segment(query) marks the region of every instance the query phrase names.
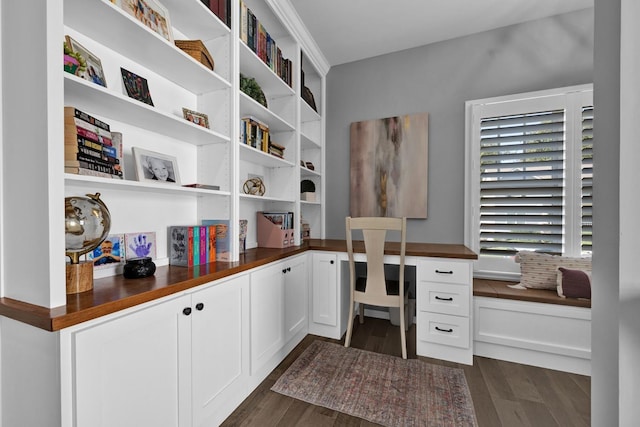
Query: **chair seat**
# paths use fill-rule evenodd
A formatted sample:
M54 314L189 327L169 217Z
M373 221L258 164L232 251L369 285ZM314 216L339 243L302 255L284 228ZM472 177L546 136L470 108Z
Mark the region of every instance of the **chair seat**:
M399 295L399 281L397 280L387 279L385 282L387 295L395 296ZM366 292L366 277L359 277L356 279L355 290L359 292ZM405 297L408 293L408 290L411 282L405 281L405 285L404 287L405 293Z

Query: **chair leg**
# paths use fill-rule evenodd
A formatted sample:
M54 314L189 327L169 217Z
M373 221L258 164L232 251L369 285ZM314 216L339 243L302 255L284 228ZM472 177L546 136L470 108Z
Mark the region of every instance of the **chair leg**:
M402 347L402 355L403 359L407 359L406 341L405 326L405 306L404 302L402 303L401 303L399 308L400 320L401 345Z
M347 329L345 337L345 347L349 347L351 338L353 325L354 311L354 307L355 303L352 301L350 305L348 323Z
M363 324L364 322L364 304L360 303L359 306L359 320L360 324Z

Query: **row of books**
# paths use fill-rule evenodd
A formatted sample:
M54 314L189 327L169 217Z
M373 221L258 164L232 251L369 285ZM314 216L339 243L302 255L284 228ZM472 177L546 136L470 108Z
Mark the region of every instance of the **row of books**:
M112 132L108 124L72 106L64 106L64 164L66 173L124 179L124 175L122 167L123 161L122 136L121 132Z
M201 0L203 4L209 8L218 18L230 28L231 26L231 0Z
M210 263L218 261L222 261L226 262L230 261L229 220L203 220L202 225L180 226L173 226L169 227L169 261L170 265L191 267Z
M280 158L284 158L284 153L285 147L272 141L270 136L269 127L265 124L251 116L247 116L242 118L240 122L240 132L239 137L240 143L245 144L262 151L271 154Z
M240 0L240 36L242 41L269 67L287 84L292 88L292 78L293 72L292 61L283 57L282 52L275 41L252 12L246 5L244 1Z

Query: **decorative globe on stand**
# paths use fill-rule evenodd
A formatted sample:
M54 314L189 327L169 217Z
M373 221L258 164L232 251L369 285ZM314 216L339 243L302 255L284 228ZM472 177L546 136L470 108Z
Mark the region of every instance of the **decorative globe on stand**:
M66 280L67 294L77 293L91 290L93 286L93 264L89 262L80 262L80 256L94 250L107 238L111 224L111 219L109 211L105 204L100 199L100 192L93 195L89 194L85 197L77 196L65 198L65 253L71 260L66 269Z

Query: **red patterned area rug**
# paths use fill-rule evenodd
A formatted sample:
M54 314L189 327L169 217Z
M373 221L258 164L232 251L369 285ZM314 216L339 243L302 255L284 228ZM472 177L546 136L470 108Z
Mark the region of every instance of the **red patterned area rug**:
M404 360L398 357L375 353L322 341L314 341L294 362L272 387L273 391L316 405L321 406L386 426L425 426L478 427L474 408L463 370L431 364L415 359Z

